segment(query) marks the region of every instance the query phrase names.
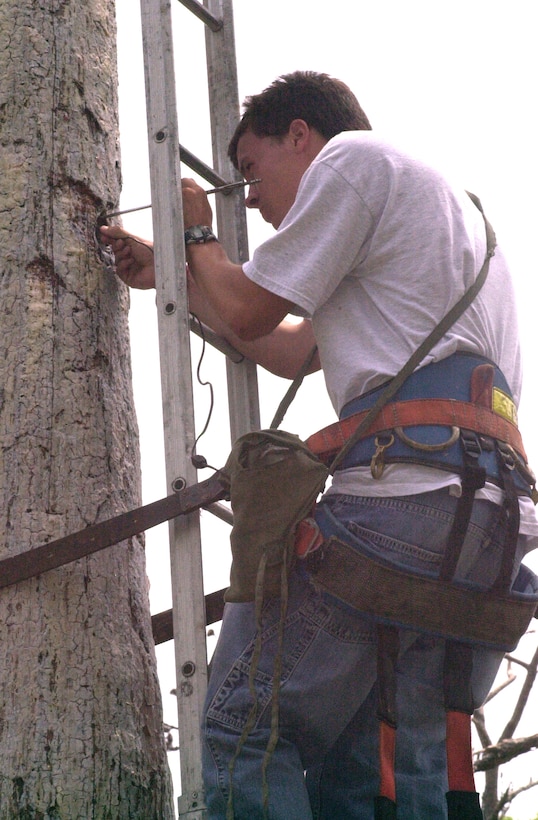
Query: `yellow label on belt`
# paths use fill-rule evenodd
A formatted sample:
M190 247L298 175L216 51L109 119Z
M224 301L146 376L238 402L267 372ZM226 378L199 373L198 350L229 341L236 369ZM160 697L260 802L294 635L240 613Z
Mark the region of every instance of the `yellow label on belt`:
M492 396L492 407L493 411L502 416L517 426L517 409L511 397L497 387L493 387Z

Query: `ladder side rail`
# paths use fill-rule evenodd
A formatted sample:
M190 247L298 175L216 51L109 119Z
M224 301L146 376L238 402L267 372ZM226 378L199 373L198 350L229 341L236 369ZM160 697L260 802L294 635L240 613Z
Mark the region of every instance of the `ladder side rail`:
M232 0L207 0L206 5L212 15L224 21L222 28L215 32L206 27L206 53L214 169L226 180L234 181L242 178L227 156L227 147L238 121L240 108L239 103ZM260 416L257 371L256 364L247 359L238 364L228 359L226 360L231 442L245 433L260 428ZM218 195L215 205L219 238L231 260L240 264L248 259L248 245L246 215L243 197L236 195L228 197Z
M186 287L179 147L170 4L156 0L141 0L141 5L151 186L152 192L158 318L167 486L176 490L196 482L196 472L190 461L190 452L195 435L189 320ZM182 795L179 799L179 813L201 820L205 816L201 770L201 742L199 724L207 683L207 657L199 514L195 513L172 521L169 528L176 671Z

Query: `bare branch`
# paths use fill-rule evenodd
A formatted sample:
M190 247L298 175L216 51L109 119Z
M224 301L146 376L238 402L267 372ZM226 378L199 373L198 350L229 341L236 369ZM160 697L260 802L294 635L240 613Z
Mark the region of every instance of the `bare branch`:
M500 737L500 741L513 737L514 732L520 720L536 678L538 666L538 648L537 648L531 661L527 668L525 679L519 696L512 715Z
M507 654L505 657L508 662L512 663L517 664L521 666L527 670L530 668L530 663L521 659L517 658L511 654Z
M527 784L514 789L509 786L499 798L490 816L489 820L498 820L498 818L504 818L511 804L518 795L538 785L538 781L534 780L530 780Z
M507 672L507 679L491 690L486 699L484 705L488 703L508 686L514 682L517 678L516 674L514 673L508 667Z
M515 789L509 789L508 792L509 798L509 802L511 802L520 794L538 785L538 780L530 780L527 784L519 787Z
M477 753L474 765L475 771L486 771L497 767L509 761L518 756L534 749L538 748L538 734L518 739L505 739L494 745L488 746Z

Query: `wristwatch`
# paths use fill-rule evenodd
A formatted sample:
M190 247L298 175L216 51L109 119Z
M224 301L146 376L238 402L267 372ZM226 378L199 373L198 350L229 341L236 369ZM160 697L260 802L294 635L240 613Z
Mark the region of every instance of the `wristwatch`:
M203 244L214 241L218 241L218 239L211 228L212 227L201 225L197 225L186 229L184 235L185 245L198 244Z

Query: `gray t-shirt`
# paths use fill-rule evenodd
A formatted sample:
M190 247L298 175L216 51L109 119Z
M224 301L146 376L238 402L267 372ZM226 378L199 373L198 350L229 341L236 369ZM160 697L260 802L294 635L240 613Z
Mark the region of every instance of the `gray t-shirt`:
M486 242L483 217L463 189L457 190L440 173L368 132L346 132L330 140L304 174L295 202L276 234L261 245L244 268L245 274L262 287L293 302L301 315L311 317L329 394L337 414L346 402L392 377L476 277L484 261ZM521 388L521 371L514 296L510 276L500 249L496 251L486 283L478 297L423 363L442 359L459 349L484 354L500 366L518 402Z

